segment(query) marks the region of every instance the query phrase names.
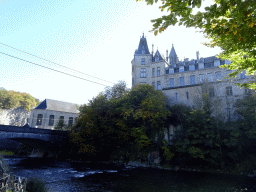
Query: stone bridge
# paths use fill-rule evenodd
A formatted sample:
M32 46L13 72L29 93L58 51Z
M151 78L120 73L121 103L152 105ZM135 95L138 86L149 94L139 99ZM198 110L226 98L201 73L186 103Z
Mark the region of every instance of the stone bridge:
M0 140L9 139L17 141L37 149L44 153L44 152L48 152L50 154L56 154L64 145L66 141L68 134L69 133L65 131L53 130L45 129L33 128L26 126L22 127L6 125L0 125Z

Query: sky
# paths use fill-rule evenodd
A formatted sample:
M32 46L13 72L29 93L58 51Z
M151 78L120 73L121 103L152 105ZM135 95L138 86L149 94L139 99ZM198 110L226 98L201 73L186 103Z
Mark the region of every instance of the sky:
M128 88L130 88L132 79L131 72L131 63L135 51L138 47L143 32L146 37L150 52L152 51L152 44L154 44L154 52L158 49L161 54L165 55L167 48L170 52L173 43L177 54L180 60L187 58L196 59L196 51L199 51L200 57L213 56L221 52L219 48L207 48L201 43L207 41L197 29L180 26L172 26L159 35L154 36L153 32L148 32L153 28L150 20L160 17L166 13L159 10L161 4L147 5L145 1L137 2L133 0L53 0L31 0L27 1L13 0L0 0L0 87L10 90L28 93L42 101L46 99L50 99L79 104L85 104L104 90L107 86L111 86L121 80L126 82ZM70 68L77 71L66 69Z

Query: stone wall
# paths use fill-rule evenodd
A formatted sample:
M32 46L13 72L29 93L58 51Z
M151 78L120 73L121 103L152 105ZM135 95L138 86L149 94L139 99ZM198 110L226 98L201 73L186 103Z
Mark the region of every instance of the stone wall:
M21 107L17 107L19 108L9 109L1 109L0 112L0 124L4 125L8 125L23 126L27 123L27 118L31 117L30 116L30 112L26 110Z

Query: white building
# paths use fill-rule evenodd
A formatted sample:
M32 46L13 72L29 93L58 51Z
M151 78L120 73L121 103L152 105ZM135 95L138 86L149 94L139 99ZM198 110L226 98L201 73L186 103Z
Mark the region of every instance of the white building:
M28 118L28 123L30 127L40 128L49 129L54 129L54 126L60 121L58 120L63 120L65 125L72 126L74 123L75 119L78 115L79 111L78 112L76 104L59 101L55 100L45 99L44 101L40 103L37 107L32 110L31 113L29 120Z

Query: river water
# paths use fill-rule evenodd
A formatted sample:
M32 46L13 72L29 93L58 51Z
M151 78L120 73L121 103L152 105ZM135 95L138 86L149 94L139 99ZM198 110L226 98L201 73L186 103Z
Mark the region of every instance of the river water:
M28 178L32 176L39 177L46 182L46 186L50 192L77 192L90 191L119 192L218 192L251 191L256 191L256 182L255 178L251 178L244 176L236 176L197 172L190 172L174 171L152 168L145 168L123 167L110 164L94 164L52 160L45 160L29 157L9 157L4 158L7 164L11 166L15 175Z

